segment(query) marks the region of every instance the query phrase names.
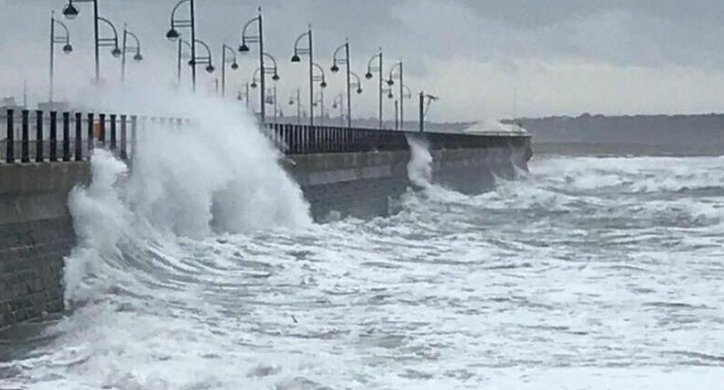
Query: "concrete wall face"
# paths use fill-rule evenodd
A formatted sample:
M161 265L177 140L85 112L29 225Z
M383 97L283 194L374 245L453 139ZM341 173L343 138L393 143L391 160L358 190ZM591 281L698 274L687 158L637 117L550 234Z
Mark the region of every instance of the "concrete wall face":
M63 311L63 263L75 243L72 221L67 209L67 195L74 186L88 181L90 174L87 162L52 163L0 165L0 327ZM396 199L411 186L407 176L407 165L410 159L410 151L293 155L286 158L285 167L300 185L317 221L325 221L333 211L342 216L370 217L390 214L391 199ZM433 151L433 181L462 192L477 193L490 189L494 184L494 176L509 178L515 174L515 167L526 169L530 151L527 142L514 147Z

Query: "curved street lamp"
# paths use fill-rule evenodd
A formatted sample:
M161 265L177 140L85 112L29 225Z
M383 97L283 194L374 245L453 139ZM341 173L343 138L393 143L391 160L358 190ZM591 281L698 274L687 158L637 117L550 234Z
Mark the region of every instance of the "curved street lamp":
M189 42L191 47L191 56L192 60L196 58L196 43L197 43L195 27L195 7L194 0L181 0L172 9L170 21L170 28L166 35L166 38L173 42L180 39L182 35L177 29L184 28L190 28L191 38ZM176 13L182 4L186 3L189 3L189 15L188 19L180 19L176 17ZM196 67L195 61L191 61L195 63L192 66L192 86L194 92L196 89ZM180 51L181 44L179 44L179 53Z
M225 44L222 44L222 59L221 63L222 68L221 83L221 90L222 98L225 97L226 85L226 64L231 62L231 66L230 66L232 70L237 70L239 66L237 60L236 53L233 48ZM231 51L232 57L227 59L226 55L227 51Z
M177 61L177 82L180 87L181 81L182 64L183 50L183 44L190 49L188 50L192 50L192 44L182 38L178 38Z
M314 68L313 45L313 37L311 23L308 27L308 31L301 34L296 38L294 46L294 53L290 62L297 63L301 62L300 56L307 55L309 59L309 88L310 126L314 126ZM300 47L301 40L307 36L307 47Z
M345 95L342 93L338 93L335 97L333 101L332 108L335 109L339 108L339 114L341 123L343 126L345 121L344 118L344 105Z
M72 54L73 48L70 42L70 35L67 26L63 23L55 18L54 11L51 14L50 37L50 74L49 97L49 101L52 105L54 96L54 61L55 45L63 44L62 51L66 54ZM60 35L56 34L55 29L56 24L64 30L64 35Z
M301 108L302 110L301 103L301 92L300 88L296 88L296 94L289 97L289 105L293 107L296 103L297 111L297 124L301 124Z
M96 83L100 83L100 56L99 33L99 20L100 22L98 6L98 0L69 0L62 12L65 18L69 20L75 20L81 11L73 3L93 3L94 13L94 45L95 67L95 79Z
M337 73L339 69L338 65L346 65L346 75L347 97L347 120L348 128L352 128L351 109L351 73L350 69L351 65L350 57L349 42L347 38L344 44L340 45L334 52L333 57L333 63L331 69L332 73ZM344 48L344 57L340 57L340 53ZM358 85L358 89L360 89Z
M263 74L272 74L272 80L275 81L281 80L278 74L278 69L276 61L274 57L267 53L263 53L264 57L268 58L272 63L272 67L268 67L262 68L260 67L256 69L253 75L251 87L253 88L257 88L257 81L262 83L264 78ZM265 100L259 102L265 102Z
M246 53L250 51L247 43L257 43L259 46L259 68L263 70L262 75L266 74L264 60L263 22L261 10L261 6L258 9L258 15L247 22L242 30L242 42L238 49L239 53ZM265 77L262 77L260 81L261 82L260 95L260 101L264 103L266 90L265 85ZM256 22L258 27L257 35L252 35L248 34L249 27ZM262 103L260 109L261 120L262 124L265 122L265 107Z
M121 77L121 81L125 83L126 63L126 54L129 50L131 51L135 51L133 58L134 62L139 62L143 60L141 53L141 46L140 41L137 36L133 33L127 30L127 27L124 23L124 28L122 48L122 58ZM132 37L135 42L135 46L128 46L127 41L128 36Z
M383 55L382 50L380 47L378 54L372 56L368 62L367 68L367 72L364 77L368 80L373 78L373 72L378 72L379 92L378 101L379 105L378 110L379 110L378 115L379 127L380 131L383 127L383 104L384 88L383 65ZM377 60L377 64L373 65L375 60Z
M197 64L205 64L207 65L205 69L208 74L213 73L215 69L213 65L212 53L208 45L204 42L198 39L197 38L196 43L201 45L205 48L207 55L203 56L192 57L189 63L194 69Z
M397 78L399 81L399 91L401 98L399 102L399 111L400 123L399 125L400 129L404 129L404 99L402 99L404 94L403 64L404 63L400 61L391 67L389 75L387 82L388 86L392 87L395 83L394 79Z

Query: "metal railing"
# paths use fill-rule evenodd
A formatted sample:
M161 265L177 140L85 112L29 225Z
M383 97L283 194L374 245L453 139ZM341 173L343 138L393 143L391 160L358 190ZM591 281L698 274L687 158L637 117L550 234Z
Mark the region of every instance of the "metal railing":
M190 121L186 119L153 117L120 114L52 112L21 110L7 110L4 116L0 117L0 163L17 163L75 161L87 160L94 148L107 148L123 160L128 159L138 141L138 135L162 126L178 129L189 127ZM285 154L309 154L390 151L409 151L407 137L424 138L432 150L449 149L472 149L525 146L529 137L523 133L492 134L486 133L465 133L419 132L323 126L313 126L275 123L265 125L266 135Z

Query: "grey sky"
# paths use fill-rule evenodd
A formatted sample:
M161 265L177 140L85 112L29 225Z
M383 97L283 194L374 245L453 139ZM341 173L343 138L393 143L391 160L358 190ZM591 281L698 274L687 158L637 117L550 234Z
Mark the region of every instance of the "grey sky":
M518 115L578 114L584 112L621 113L679 113L720 111L724 97L724 52L719 46L724 36L724 2L711 0L375 0L266 0L254 2L243 0L197 0L199 37L209 42L218 57L222 41L237 47L241 24L254 15L257 5L264 8L267 50L280 61L280 98L286 99L297 86L306 89L304 67L289 63L294 38L312 22L318 63L329 69L332 51L348 36L351 42L354 71L363 76L368 58L382 45L389 66L396 59L405 60L407 83L414 92L424 89L443 98L430 110L432 120L471 120L512 116L514 88L518 90ZM20 95L22 80L27 78L32 100L43 99L47 89L48 17L51 9L61 10L65 0L0 0L0 91L0 95ZM100 0L101 13L121 29L124 21L142 38L147 62L129 65L129 80L170 84L175 76L175 46L164 39L170 12L176 0ZM89 4L80 4L81 14L77 21L67 22L77 51L70 57L57 53L60 95L71 96L92 77L91 12ZM376 80L364 84L365 94L356 99L355 109L360 115L375 116ZM229 89L235 93L255 68L252 55L242 61L240 70L229 74ZM118 62L105 51L102 58L104 75L111 82L118 81ZM343 89L342 76L328 73L327 104ZM407 119L413 120L415 101L407 100ZM208 84L217 74L199 79Z

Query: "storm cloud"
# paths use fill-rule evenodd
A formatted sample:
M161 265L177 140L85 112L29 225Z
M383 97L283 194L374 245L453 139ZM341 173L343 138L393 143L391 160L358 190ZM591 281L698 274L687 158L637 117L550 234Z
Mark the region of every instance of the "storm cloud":
M218 57L223 42L237 47L242 25L262 6L265 19L267 51L277 57L280 67L279 97L286 98L297 88L306 88L304 67L289 63L295 37L313 24L317 62L329 69L333 50L348 37L351 43L354 72L364 75L368 59L381 47L389 65L400 59L406 62L406 83L413 92L424 90L441 97L430 112L431 120L448 121L507 117L513 114L513 90L518 90L517 114L531 116L555 114L606 113L686 113L719 111L724 92L724 53L719 46L724 33L724 2L707 0L681 2L672 0L543 0L539 1L523 0L269 0L257 2L232 0L197 0L198 36L210 44ZM0 0L0 96L21 95L23 80L27 80L31 100L43 100L47 89L49 19L51 10L61 11L64 0ZM101 13L122 29L125 22L142 40L146 62L129 65L129 81L174 83L175 75L175 46L164 39L175 0L100 0ZM69 57L57 53L58 87L60 95L70 98L92 78L91 10L88 4L80 4L81 16L68 24L76 51ZM375 116L376 81L364 82L365 93L358 98L355 107L358 116ZM250 77L256 66L252 56L240 58L240 70L228 74L233 95ZM119 63L105 52L102 59L104 78L117 83ZM328 73L327 103L343 88L342 76ZM200 83L210 84L217 75L202 75ZM415 113L409 109L409 121Z

